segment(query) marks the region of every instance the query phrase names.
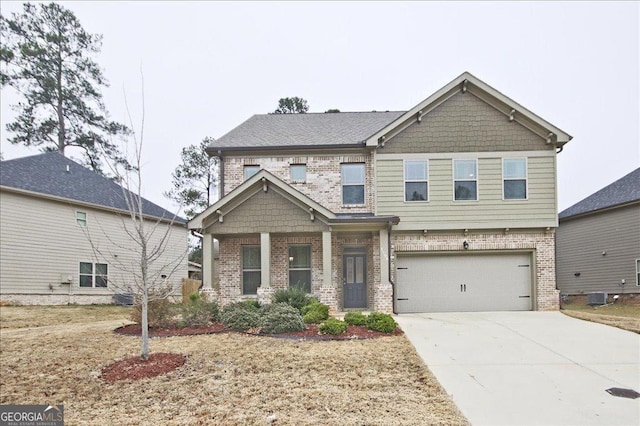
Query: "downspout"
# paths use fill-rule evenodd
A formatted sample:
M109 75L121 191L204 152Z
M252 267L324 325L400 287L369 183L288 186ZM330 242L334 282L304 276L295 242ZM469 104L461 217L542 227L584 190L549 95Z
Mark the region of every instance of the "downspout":
M397 314L395 300L396 302L395 291L395 283L392 278L392 272L391 265L392 267L391 250L392 245L391 243L391 239L392 221L389 221L387 227L387 242L388 248L387 246L388 260L388 280L392 287L392 310L393 314Z

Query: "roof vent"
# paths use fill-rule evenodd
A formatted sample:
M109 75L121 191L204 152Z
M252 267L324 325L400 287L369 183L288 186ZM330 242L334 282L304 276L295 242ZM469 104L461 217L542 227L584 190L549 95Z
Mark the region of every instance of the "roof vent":
M598 292L594 293L589 293L587 296L587 304L591 306L600 305L605 305L607 300L607 293L603 292Z
M68 164L66 166L66 172L69 173L70 173L70 168Z

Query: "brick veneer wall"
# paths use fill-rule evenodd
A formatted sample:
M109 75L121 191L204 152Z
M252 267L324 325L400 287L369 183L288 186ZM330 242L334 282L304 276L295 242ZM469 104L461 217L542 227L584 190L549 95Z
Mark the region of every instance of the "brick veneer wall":
M243 157L224 157L224 188L226 194L244 182L244 165L258 165L325 207L336 213L359 213L372 211L374 193L371 189L373 182L373 164L370 154L348 154L346 155L297 156ZM341 163L365 163L365 204L361 206L342 205L341 190ZM290 180L290 164L306 164L307 173L305 183L297 183Z
M464 241L469 243L468 253L479 252L489 252L498 250L530 251L534 254L535 270L535 310L559 310L559 292L556 288L555 273L555 244L553 232L535 232L493 233L489 232L464 234L460 233L442 234L392 234L392 246L395 254L403 252L460 252ZM395 282L395 255L392 267Z

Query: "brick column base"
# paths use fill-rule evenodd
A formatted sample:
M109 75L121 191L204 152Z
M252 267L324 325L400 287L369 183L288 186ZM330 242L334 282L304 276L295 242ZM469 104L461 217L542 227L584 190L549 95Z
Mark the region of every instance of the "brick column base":
M338 312L339 308L337 292L336 288L332 286L321 286L319 296L319 301L324 304L329 306L329 309L332 314Z
M217 291L215 289L211 288L202 288L200 291L201 296L205 298L208 301L212 301L219 302L219 295Z
M257 290L258 302L261 304L270 304L272 300L272 297L275 292L275 290L271 287L259 287Z
M390 314L392 314L393 310L392 285L388 282L384 282L377 285L375 289L374 298L374 304L373 308L375 311Z

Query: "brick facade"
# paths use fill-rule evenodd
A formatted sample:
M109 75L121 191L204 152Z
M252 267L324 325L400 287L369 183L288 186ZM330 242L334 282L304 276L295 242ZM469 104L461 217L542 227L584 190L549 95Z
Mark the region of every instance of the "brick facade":
M463 241L467 241L469 245L468 253L475 252L489 253L493 251L525 251L532 252L535 266L534 277L535 310L559 310L559 292L556 288L555 273L555 245L553 232L536 231L507 233L503 232L465 233L417 234L400 234L392 235L392 241L393 253L410 252L438 253L449 252L453 254L462 252ZM392 271L396 271L395 264L395 256L393 256ZM395 272L393 273L395 282Z

